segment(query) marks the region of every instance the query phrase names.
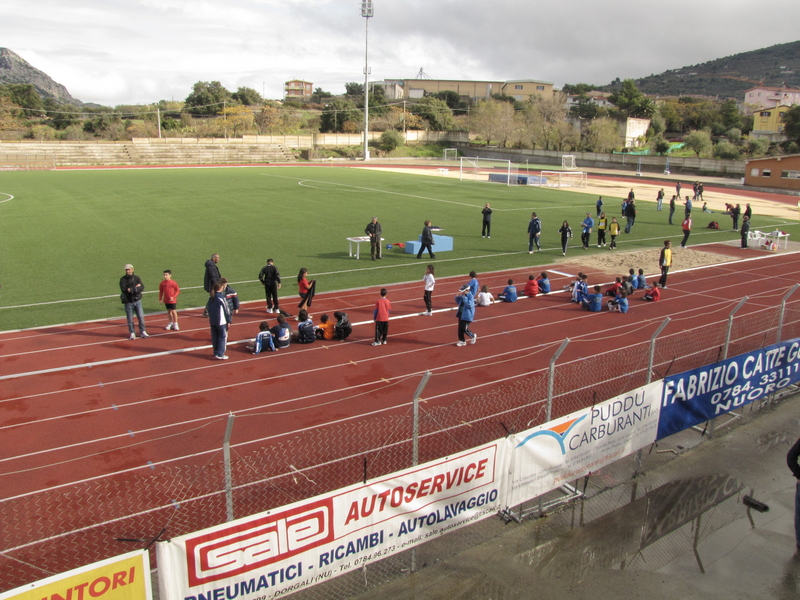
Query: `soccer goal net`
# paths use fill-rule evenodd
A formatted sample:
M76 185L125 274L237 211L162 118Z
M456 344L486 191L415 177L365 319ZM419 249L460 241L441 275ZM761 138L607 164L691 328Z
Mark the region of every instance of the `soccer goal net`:
M508 160L488 159L473 157L461 157L460 162L460 180L466 180L485 181L501 183L507 185L517 185L520 183L518 175L518 167Z
M20 154L0 153L0 171L21 170L54 170L56 166L55 154Z
M549 187L587 187L588 183L588 178L587 173L576 171L541 171L538 181L534 184Z
M562 155L562 169L568 170L569 169L576 170L575 155Z
M448 148L443 150L443 156L444 160L456 160L458 157L458 149L454 148Z

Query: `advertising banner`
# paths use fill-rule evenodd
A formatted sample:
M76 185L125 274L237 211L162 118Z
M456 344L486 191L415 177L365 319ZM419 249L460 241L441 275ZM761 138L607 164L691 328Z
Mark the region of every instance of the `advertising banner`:
M102 561L5 592L0 594L0 600L152 600L152 595L148 551L141 550Z
M456 528L494 514L500 509L501 445L495 443L406 470L364 485L356 485L284 507L238 520L157 544L161 600L268 600L326 581L361 566L410 548Z
M527 431L508 437L511 455L509 494L505 504L513 506L543 494L636 451L654 442L658 423L658 411L663 383L659 381Z
M714 418L769 395L800 380L800 339L793 339L716 363L665 378L659 419L658 440Z

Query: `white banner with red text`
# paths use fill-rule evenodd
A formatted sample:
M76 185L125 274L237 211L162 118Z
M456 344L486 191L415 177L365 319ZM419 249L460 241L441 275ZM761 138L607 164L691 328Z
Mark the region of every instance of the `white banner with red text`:
M292 593L407 549L459 527L492 515L501 509L499 486L503 471L500 464L503 442L496 442L467 452L412 468L363 485L356 485L284 507L162 542L157 545L161 600L267 600Z

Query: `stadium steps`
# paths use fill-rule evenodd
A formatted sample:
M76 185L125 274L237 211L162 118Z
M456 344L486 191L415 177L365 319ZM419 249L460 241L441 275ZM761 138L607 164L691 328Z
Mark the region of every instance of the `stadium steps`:
M19 157L23 155L54 156L56 166L146 165L215 164L261 164L279 162L294 162L295 158L289 150L280 144L203 143L199 144L167 143L144 144L140 143L82 143L78 142L46 143L5 142L0 145L0 153Z

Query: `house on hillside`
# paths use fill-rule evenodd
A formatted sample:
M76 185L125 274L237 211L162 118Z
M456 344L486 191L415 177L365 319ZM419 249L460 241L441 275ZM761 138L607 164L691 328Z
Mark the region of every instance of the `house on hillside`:
M746 90L744 100L746 106L750 106L753 112L764 109L774 108L780 106L790 106L800 103L800 89L784 87L774 87L760 86Z
M301 80L293 80L285 82L284 93L284 100L296 100L307 101L311 99L313 92L313 83Z
M792 108L787 105L780 105L773 108L756 111L753 115L754 120L753 125L753 129L750 136L756 138L764 137L773 142L779 142L787 139L784 133L784 114Z
M611 94L606 92L594 91L595 90L585 93L585 96L591 104L601 108L608 108L614 105L607 99ZM578 105L580 101L581 95L567 95L567 108L570 109L574 106Z
M800 190L800 154L752 159L746 162L745 171L745 185L760 187L766 187L796 190Z

